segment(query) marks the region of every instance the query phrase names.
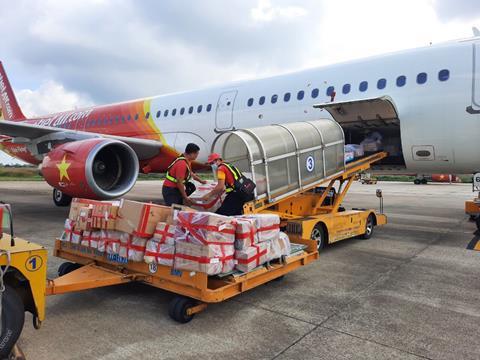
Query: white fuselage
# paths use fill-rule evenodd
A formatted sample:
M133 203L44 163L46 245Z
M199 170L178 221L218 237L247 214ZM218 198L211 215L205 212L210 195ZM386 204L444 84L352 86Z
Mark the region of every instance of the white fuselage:
M331 98L327 94L327 87L334 86L336 94L334 101L344 101L376 97L387 95L394 101L400 122L401 149L406 169L412 172L472 173L480 169L480 114L475 111L480 109L480 74L476 74L480 68L480 38L448 43L303 71L264 79L238 82L203 90L161 96L151 98L151 114L169 144L181 152L187 142L196 142L202 147L200 161L205 159L218 132L234 128L246 128L272 124L316 119L330 117L328 112L312 108L314 104L329 102ZM430 146L434 153L427 159L415 159L414 148ZM424 83L417 83L417 75L426 72L427 78ZM397 86L397 78L402 75L407 78L404 86ZM377 88L377 80L386 78L386 86L382 89ZM364 81L368 82L368 88L360 92L359 85ZM187 115L189 106L194 106L194 117ZM303 90L305 94L303 99L297 100L297 93ZM344 84L350 84L350 92L343 93ZM284 93L291 93L290 101L284 102ZM312 98L312 89L318 89L319 96ZM273 95L279 95L275 104L271 100ZM266 97L263 105L259 104L259 98ZM211 111L206 111L206 104L212 104ZM203 105L202 112L197 112L197 105ZM182 107L186 108L185 115L179 115ZM250 107L248 101L252 98L254 102ZM176 109L176 115L172 116L172 109ZM168 108L169 115L163 115ZM467 107L474 111L467 112ZM155 116L160 110L160 117Z

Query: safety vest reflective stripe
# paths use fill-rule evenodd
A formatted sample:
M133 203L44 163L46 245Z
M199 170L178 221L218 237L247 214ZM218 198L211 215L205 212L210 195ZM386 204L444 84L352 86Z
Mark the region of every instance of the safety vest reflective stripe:
M235 190L235 185L234 187L235 181L237 181L241 176L241 174L239 170L234 166L230 164L224 162L222 165L224 165L231 173L234 179L234 183L231 185L225 183L226 189L226 194Z
M168 166L166 174L166 179L174 183L178 183L178 180L170 174L170 170L177 162L182 160L187 162L187 174L183 182L189 181L191 178L191 171L189 166L188 161L184 156L181 156L177 158Z

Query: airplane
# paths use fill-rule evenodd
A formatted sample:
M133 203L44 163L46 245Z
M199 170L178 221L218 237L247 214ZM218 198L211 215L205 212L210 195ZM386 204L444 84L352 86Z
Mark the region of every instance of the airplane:
M55 205L67 206L73 197L108 199L124 196L134 185L139 172L164 172L173 159L181 153L188 142L197 143L202 148L195 169L202 167L212 144L218 134L233 129L333 117L344 129L346 144L359 144L374 132L379 138L379 147L390 154L376 168L380 170L405 171L416 173L474 173L480 169L480 39L478 35L471 38L450 41L434 45L315 68L267 78L234 82L201 90L177 93L59 113L27 119L21 111L3 67L0 62L0 103L4 121L0 121L0 148L13 156L31 164L39 165L46 182L52 186Z

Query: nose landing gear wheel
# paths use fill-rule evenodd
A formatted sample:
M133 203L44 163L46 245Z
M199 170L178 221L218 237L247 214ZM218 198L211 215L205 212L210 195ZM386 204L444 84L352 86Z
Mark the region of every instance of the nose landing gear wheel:
M25 311L23 301L14 289L7 285L2 297L2 317L1 321L2 323L0 339L0 359L8 358L23 329L24 323Z
M70 205L72 201L72 197L63 193L63 192L57 189L54 189L53 192L53 200L56 206L63 207L65 207Z

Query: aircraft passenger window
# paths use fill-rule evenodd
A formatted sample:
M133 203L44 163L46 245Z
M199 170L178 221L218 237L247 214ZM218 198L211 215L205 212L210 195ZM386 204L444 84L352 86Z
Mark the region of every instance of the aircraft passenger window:
M259 105L263 105L265 102L265 96L261 96L259 99Z
M320 89L316 88L312 90L311 95L312 98L317 98L319 94L319 90Z
M406 83L406 77L402 75L398 77L397 77L396 81L396 85L399 87L403 87Z
M210 112L212 108L212 104L208 104L206 108L206 111L209 112Z
M426 83L427 79L427 74L424 72L417 74L417 78L416 80L418 84L422 84Z
M108 118L104 118L103 125L107 125L108 123Z
M156 116L158 119L161 115L161 111L159 111L161 110L157 111Z
M298 92L297 95L297 100L302 100L304 97L304 91L302 90Z
M380 89L384 89L386 86L386 79L384 78L382 78L377 81L377 88Z
M130 121L131 119L131 115L129 114L127 118L127 121Z
M180 110L180 115L183 115L185 111L185 109L183 106Z
M441 81L445 81L449 79L449 71L448 69L444 69L440 71L438 75L438 79Z
M366 81L362 81L359 85L359 91L364 92L368 89L368 82Z
M344 84L342 88L342 90L343 94L347 94L349 93L351 89L351 85L349 84Z
M277 102L278 98L278 96L279 95L275 94L273 95L272 95L271 99L271 103L273 104Z
M122 123L125 123L125 116L122 116Z
M201 113L202 111L202 105L199 105L197 108L197 113Z
M254 100L255 99L251 98L249 99L248 100L247 104L250 108L253 104Z
M175 107L172 111L172 116L175 116L177 111L177 110Z
M149 119L150 114L148 111L145 116L146 119Z
M289 101L291 96L290 92L288 92L284 94L284 102L288 102Z
M169 112L168 108L167 110L164 111L164 117L167 117Z
M331 96L334 91L334 86L329 86L326 91L326 94L327 96Z
M138 114L139 113L135 114L135 120L138 120L139 116Z
M188 113L191 114L193 113L193 108L194 110L193 106L190 106Z
M119 116L116 116L115 122L116 122L117 125L119 122L119 118L120 120Z

